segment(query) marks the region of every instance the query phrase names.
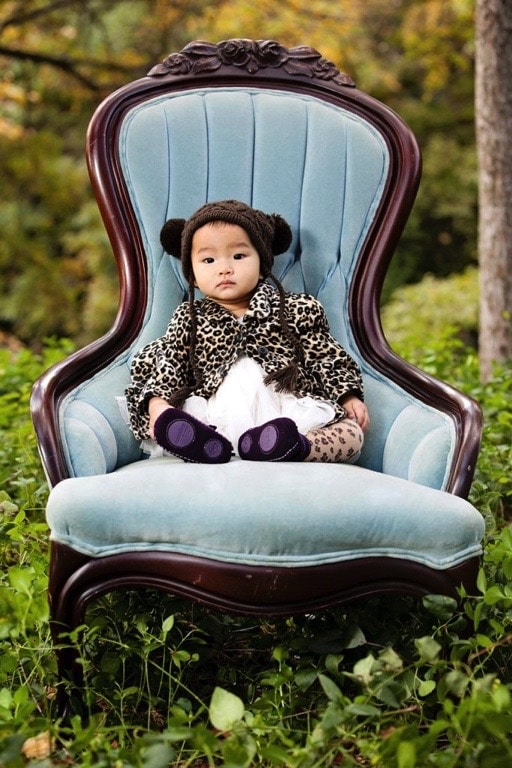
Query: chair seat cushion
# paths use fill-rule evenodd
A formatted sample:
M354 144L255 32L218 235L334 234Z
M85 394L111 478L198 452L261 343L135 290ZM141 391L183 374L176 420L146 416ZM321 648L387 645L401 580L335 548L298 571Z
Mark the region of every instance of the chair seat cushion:
M51 492L46 514L53 539L91 557L102 557L132 551L172 551L232 563L273 566L309 566L371 556L388 556L409 559L437 569L447 569L481 553L484 519L469 502L447 493L353 465L309 463L253 463L235 459L224 465L196 465L168 457L135 462L109 474L67 479L58 484Z

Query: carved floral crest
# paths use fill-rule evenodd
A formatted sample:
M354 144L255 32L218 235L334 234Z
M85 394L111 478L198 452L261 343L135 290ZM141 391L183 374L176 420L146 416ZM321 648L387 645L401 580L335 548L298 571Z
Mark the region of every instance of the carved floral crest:
M329 81L333 81L339 85L354 87L354 83L349 76L339 71L333 63L321 56L319 52L309 46L301 46L289 49L272 40L262 40L233 39L214 44L201 41L191 42L180 52L169 55L166 59L151 69L148 75L152 77L159 77L167 75L195 75L214 71L226 64L244 69L251 75L262 69L273 68L281 68L289 74Z

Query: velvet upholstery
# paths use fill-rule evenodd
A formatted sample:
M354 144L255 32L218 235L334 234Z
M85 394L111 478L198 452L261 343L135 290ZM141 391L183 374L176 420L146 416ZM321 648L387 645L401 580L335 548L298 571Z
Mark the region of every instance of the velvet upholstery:
M238 459L219 466L188 464L173 458L157 458L133 463L107 475L63 480L53 491L47 510L53 539L91 557L102 557L134 551L171 551L233 563L282 567L315 565L375 555L384 555L410 559L434 568L450 568L479 553L483 519L465 499L353 465L302 464L299 472L294 462L255 464ZM97 503L99 489L107 501L102 508ZM450 530L440 534L449 518Z

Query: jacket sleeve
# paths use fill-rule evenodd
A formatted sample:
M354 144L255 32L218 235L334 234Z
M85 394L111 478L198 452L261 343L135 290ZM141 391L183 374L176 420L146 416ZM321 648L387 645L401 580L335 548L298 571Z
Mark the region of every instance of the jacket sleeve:
M167 400L180 388L190 383L191 373L188 356L190 336L188 304L183 304L178 307L171 320L165 335L151 342L140 351L132 361L130 386L125 391L131 428L136 438L142 440L149 437L149 428L148 401L155 395Z
M304 299L308 307L296 317L296 327L305 355L305 365L308 377L314 381L315 394L326 398L341 408L348 396L355 396L364 400L363 382L359 367L355 361L344 349L331 334L326 314L324 309L318 300L311 296L299 297L299 302Z

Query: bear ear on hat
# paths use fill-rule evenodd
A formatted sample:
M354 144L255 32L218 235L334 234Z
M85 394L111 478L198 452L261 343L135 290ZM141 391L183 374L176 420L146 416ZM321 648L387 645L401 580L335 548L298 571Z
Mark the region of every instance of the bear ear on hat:
M273 255L277 255L287 251L292 241L292 233L289 225L284 218L283 218L278 214L273 214L272 217L274 221L274 234L272 242L272 251Z
M163 226L160 233L160 241L165 251L176 258L181 258L181 240L184 227L186 223L186 219L170 219Z

